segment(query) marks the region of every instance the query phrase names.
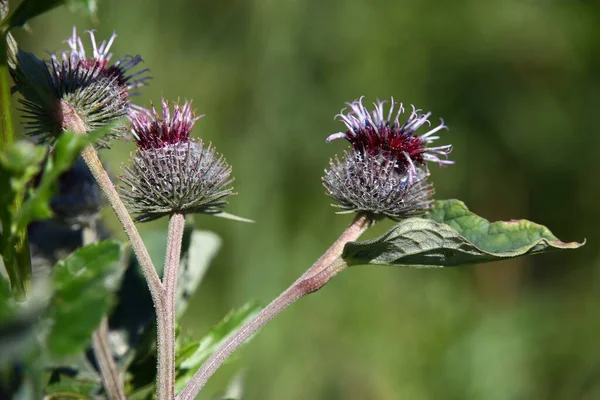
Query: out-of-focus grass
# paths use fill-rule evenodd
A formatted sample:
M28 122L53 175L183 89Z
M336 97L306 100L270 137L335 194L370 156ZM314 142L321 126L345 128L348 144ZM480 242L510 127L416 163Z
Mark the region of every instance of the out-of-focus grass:
M347 102L364 94L368 101L392 96L444 118L451 129L439 142L455 144L455 167L431 169L438 198L458 197L486 219L526 218L547 225L564 241L588 239L588 245L580 251L457 269L428 271L357 267L332 281L323 290L299 302L266 327L242 353L242 357L216 375L200 398L211 399L238 367L246 368L246 399L424 399L594 399L600 397L599 254L597 250L600 184L597 152L600 145L596 116L600 103L600 8L590 2L528 1L481 2L393 1L214 1L103 0L97 38L118 32L114 55L141 54L155 77L137 104L168 98L194 99L196 109L207 116L198 122L194 134L212 142L234 167L236 195L228 210L258 221L252 225L198 216L197 227L214 230L224 237L224 246L184 321L184 327L198 336L228 311L252 298L267 303L314 261L351 219L334 214L319 179L330 157L344 148L345 143L325 144L324 137L343 128L333 117ZM38 52L59 49L75 23L80 30L92 28L89 23L59 9L31 23L33 35L19 34L22 44ZM116 174L133 146L119 142L105 157ZM165 220L142 226L146 231L165 228Z

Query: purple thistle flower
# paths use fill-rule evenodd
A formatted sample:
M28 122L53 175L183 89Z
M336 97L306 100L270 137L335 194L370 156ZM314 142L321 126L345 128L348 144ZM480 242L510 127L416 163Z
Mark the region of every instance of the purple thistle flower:
M132 133L136 140L137 150L132 156L132 165L124 168L124 174L121 179L125 186L119 186L119 191L130 212L138 215L137 221L150 221L175 212L217 214L227 204L226 197L233 194L230 185L234 180L230 178L231 168L222 156L218 155L212 145L205 146L202 141L197 141L190 137L191 130L198 119L191 108L191 103L186 101L183 105L175 103L172 110L168 101L162 100L162 114L152 106L152 110L138 110L130 116L132 123Z
M443 129L449 129L442 120L438 126L421 135L417 135L416 131L425 124L431 125L428 119L431 113L422 114L420 110L411 105L412 111L406 122L400 124L400 117L405 111L403 105L391 99L389 110L385 116L384 109L385 101L377 101L374 105L374 110L370 113L362 103L363 96L357 100L347 104L351 110L345 114L343 109L336 117L340 118L347 128L346 132L341 132L330 135L326 141L344 138L348 140L356 151L373 156L378 154L385 153L407 169L412 176L416 173L416 167L427 162L434 162L440 165L452 164L454 162L446 159L452 150L452 145L427 147L440 137L435 134Z
M326 142L338 139L346 138L352 146L352 151L345 152L341 161L337 156L330 161L330 167L323 178L323 184L327 190L327 194L337 202L334 206L342 208L341 213L352 212L366 212L374 217L384 216L394 219L399 219L417 216L426 212L432 204L433 186L427 182L429 174L427 162L435 162L440 165L453 164L447 157L452 149L451 145L432 147L428 146L440 137L435 134L443 129L448 129L442 120L438 126L420 135L415 134L424 124L431 125L428 119L431 113L423 113L414 107L406 122L400 123L400 117L404 112L403 106L391 99L389 109L385 113L383 101L377 101L371 112L364 107L362 98L346 104L351 108L347 113L342 112L335 117L342 120L348 130L330 135Z
M47 62L56 70L62 70L64 66L68 66L72 70L82 69L92 71L93 75L114 79L120 88L128 91L123 95L127 96L133 94L128 92L129 90L146 85L150 77L146 75L149 69L144 69L129 75L130 71L143 61L139 55L133 56L127 55L121 58L111 65L110 61L112 57L110 50L117 36L114 32L109 39L97 43L93 30L85 32L89 34L92 47L92 55L88 57L81 37L77 35L76 27L73 27L72 36L66 42L71 50L59 54L55 53L50 54L51 59Z
M162 116L158 113L153 104L151 110L144 109L133 111L131 117L132 129L132 133L135 138L138 148L143 149L156 148L160 148L170 144L187 143L190 139L189 135L196 121L204 116L202 115L195 117L194 113L191 108L191 102L184 101L184 105L174 104L172 115L170 109L170 104L165 100L161 99L162 111Z
M112 54L110 50L116 37L114 33L108 40L97 42L93 31L89 31L92 51L87 54L82 40L74 27L72 35L66 42L70 49L66 51L50 54L49 60L42 61L20 50L16 57L15 65L11 71L16 84L16 89L24 96L20 101L24 106L27 133L41 141L52 141L64 131L77 126L90 132L129 114L132 107L128 97L135 94L133 90L147 84L149 78L147 69L132 73L132 69L142 62L141 56L126 56L111 64ZM123 127L118 125L98 144L103 147L108 147L108 139L122 135Z

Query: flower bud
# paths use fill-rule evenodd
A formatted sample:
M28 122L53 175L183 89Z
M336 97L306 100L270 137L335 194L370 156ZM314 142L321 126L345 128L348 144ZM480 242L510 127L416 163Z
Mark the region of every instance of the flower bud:
M175 103L171 114L170 105L163 99L161 116L153 106L151 111L138 111L132 117L132 129L138 148L132 156L132 165L124 168L124 175L120 178L125 185L118 188L129 212L138 215L137 221L148 221L174 213L196 213L217 214L227 204L226 197L233 193L230 185L234 179L230 179L231 168L223 157L217 154L211 145L205 146L203 142L190 139L189 134L197 119L194 114L188 101L181 106Z

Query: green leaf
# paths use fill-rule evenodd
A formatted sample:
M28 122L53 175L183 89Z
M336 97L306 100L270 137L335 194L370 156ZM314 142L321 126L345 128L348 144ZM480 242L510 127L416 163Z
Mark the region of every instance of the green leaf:
M50 398L61 398L59 397L53 397L53 395L62 395L66 393L83 396L87 398L92 397L99 392L102 383L89 380L75 379L65 375L60 375L60 381L47 386L44 391L48 396Z
M49 205L51 198L55 191L55 187L60 175L66 171L72 164L83 148L92 142L95 137L89 135L83 136L65 132L58 139L54 148L53 157L49 158L45 166L42 177L37 187L26 200L16 214L14 218L15 230L19 230L23 229L31 222L46 219L52 217L52 212Z
M248 321L256 315L262 308L256 303L248 303L241 308L231 312L218 324L211 329L204 337L197 341L188 344L177 351L177 364L178 376L176 382L176 391L181 390L187 383L196 371L209 356L225 341Z
M26 233L24 229L19 230L14 218L21 206L27 185L38 172L45 153L45 148L23 141L7 144L0 152L0 205L0 219L2 226L2 233L0 237L0 251L11 284L11 288L20 301L24 300L30 286L31 276L31 268L29 250Z
M187 308L190 299L200 284L211 262L216 255L221 245L221 240L219 236L214 233L209 231L193 230L190 234L188 251L183 254L179 269L177 301L177 314L182 315Z
M58 263L54 268L51 276L56 291L50 305L49 320L50 330L46 340L48 349L51 355L60 357L76 354L89 343L92 333L99 324L102 317L108 311L112 298L111 294L118 289L122 272L119 261L122 257L123 247L120 243L113 241L106 241L80 248L67 259Z
M14 27L23 26L30 20L59 6L66 5L71 11L80 13L86 16L95 17L97 10L97 0L23 0L6 18L2 23L2 31L5 32Z
M526 220L517 220L492 223L472 213L460 200L446 200L435 202L427 218L411 218L401 221L385 234L377 239L361 242L347 242L342 256L348 265L370 264L418 267L441 267L494 261L512 257L540 253L560 249L576 249L583 245L575 242L563 243L545 227Z

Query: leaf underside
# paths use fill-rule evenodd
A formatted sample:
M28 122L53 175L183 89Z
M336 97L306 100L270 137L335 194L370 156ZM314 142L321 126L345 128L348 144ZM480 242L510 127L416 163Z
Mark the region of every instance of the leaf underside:
M502 259L563 249L575 249L584 245L576 242L565 243L561 241L546 227L526 220L501 221L492 223L468 210L464 203L458 200L444 200L435 202L429 214L423 218L409 218L398 223L393 228L377 239L361 242L350 242L346 244L342 257L350 265L368 264L432 268L496 261Z

